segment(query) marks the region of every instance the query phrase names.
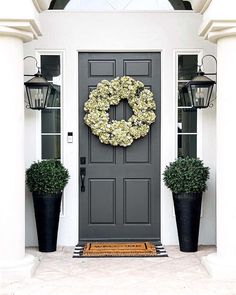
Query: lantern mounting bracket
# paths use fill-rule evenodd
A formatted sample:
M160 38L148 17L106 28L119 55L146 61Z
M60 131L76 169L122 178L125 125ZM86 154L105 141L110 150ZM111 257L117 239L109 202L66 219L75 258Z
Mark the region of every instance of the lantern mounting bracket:
M216 57L210 54L206 54L208 55L204 55L201 60L201 64L199 65L198 66L198 72L203 72L204 75L213 75L217 76L217 61ZM214 59L216 66L216 72L212 73L206 73L202 71L203 63L203 62L206 57L212 57Z
M33 56L27 56L22 60L27 60L25 59L30 58L34 59L34 60L36 64L37 70L37 74L40 74L41 76L41 67L38 66L38 62L36 58ZM32 77L36 75L34 74L35 75L29 74L24 74L24 76L27 76Z

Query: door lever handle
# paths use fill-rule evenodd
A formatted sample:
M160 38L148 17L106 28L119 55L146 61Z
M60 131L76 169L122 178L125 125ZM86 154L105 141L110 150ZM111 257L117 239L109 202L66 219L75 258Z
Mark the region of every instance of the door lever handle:
M85 182L86 168L80 168L80 172L81 184L81 192L85 192Z

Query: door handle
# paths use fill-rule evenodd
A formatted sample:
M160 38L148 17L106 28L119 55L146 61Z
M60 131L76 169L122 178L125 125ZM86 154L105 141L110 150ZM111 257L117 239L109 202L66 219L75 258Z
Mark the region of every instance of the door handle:
M85 182L86 168L80 168L80 172L81 184L81 192L85 192Z

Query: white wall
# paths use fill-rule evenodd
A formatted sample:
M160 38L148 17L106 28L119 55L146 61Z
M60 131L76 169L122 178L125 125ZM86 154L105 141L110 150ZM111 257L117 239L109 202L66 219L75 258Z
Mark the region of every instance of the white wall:
M162 51L162 104L161 159L161 171L164 171L165 165L176 158L176 108L175 85L175 51L183 49L202 49L204 54L215 54L215 46L197 36L201 21L201 16L188 11L184 12L123 12L100 13L53 11L45 11L40 18L43 35L39 40L31 42L25 45L25 55L34 54L38 50L64 50L65 54L64 91L64 125L63 129L64 141L64 163L70 171L71 178L65 192L65 216L61 217L58 241L58 245L75 245L78 240L78 121L78 51ZM208 191L204 196L203 216L201 221L200 244L215 244L215 108L206 110L200 111L202 119L202 134L199 135L201 156L205 162L211 169L211 178ZM162 182L161 189L161 239L164 244L177 244L177 234L173 210L171 192L166 189ZM37 135L35 131L37 112L26 111L26 166L36 159L36 151ZM27 193L26 228L27 238L26 245L36 245L36 238L31 199ZM74 132L74 144L66 144L66 134L69 130Z

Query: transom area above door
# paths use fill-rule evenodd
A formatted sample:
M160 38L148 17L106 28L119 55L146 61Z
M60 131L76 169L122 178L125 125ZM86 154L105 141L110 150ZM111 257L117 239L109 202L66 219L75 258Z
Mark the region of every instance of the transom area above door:
M52 0L49 9L63 9L69 11L76 10L81 11L79 10L84 10L88 11L89 10L112 11L116 10L121 11L134 10L138 11L139 10L157 10L155 11L162 10L192 10L191 4L189 1L175 0L145 0L147 1L139 0L89 0L91 1L83 0Z

